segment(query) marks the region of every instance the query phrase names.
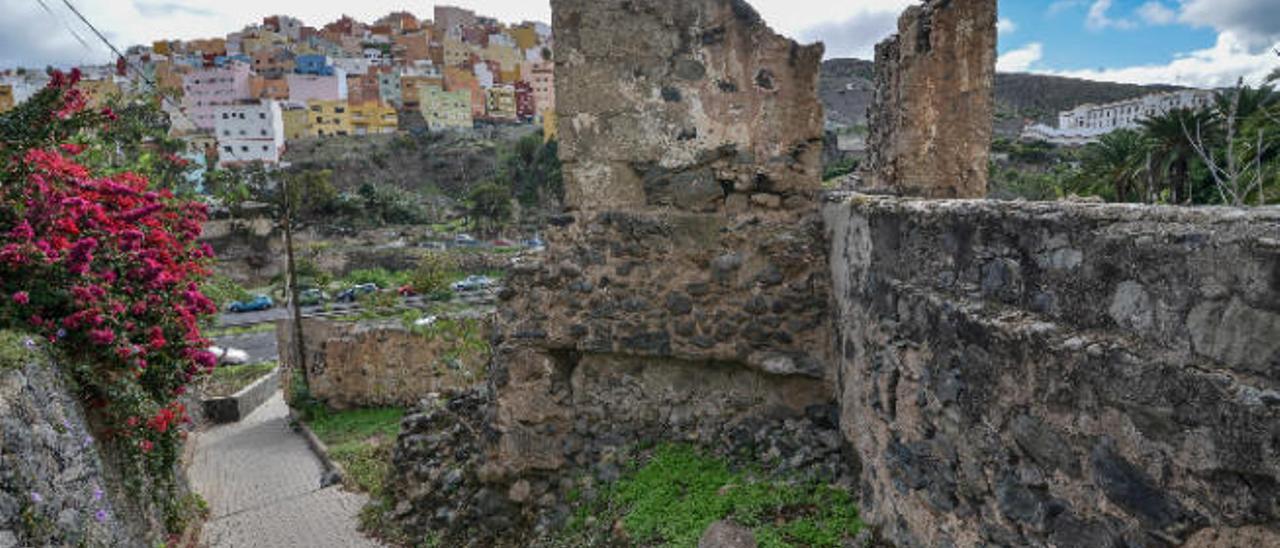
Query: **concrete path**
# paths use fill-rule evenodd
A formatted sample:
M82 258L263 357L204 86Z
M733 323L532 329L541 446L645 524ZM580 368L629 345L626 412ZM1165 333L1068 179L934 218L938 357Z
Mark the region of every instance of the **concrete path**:
M278 391L273 398L241 422L211 428L195 437L196 446L189 473L193 488L208 502L211 514L203 530L202 545L217 548L314 548L377 547L381 545L357 532L357 515L367 500L364 496L344 491L338 486L320 489L321 465L302 437L288 426L287 407Z

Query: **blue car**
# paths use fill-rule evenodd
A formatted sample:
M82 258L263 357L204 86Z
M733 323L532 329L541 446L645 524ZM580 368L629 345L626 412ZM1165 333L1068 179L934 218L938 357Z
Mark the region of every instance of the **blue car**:
M233 313L257 312L271 309L274 305L272 299L265 295L258 295L248 302L243 302L237 301L230 304L228 310Z

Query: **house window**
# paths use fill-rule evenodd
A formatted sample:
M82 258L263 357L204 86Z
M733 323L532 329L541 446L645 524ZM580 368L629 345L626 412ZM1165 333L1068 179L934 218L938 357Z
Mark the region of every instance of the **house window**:
M233 149L232 148L231 146L224 146L223 148L225 152L230 153L231 153Z
M264 113L259 113L260 119L266 119L266 114Z
M222 113L222 119L224 119L224 120L229 118L228 113L224 113L226 112Z
M265 136L267 135L267 131L265 129L261 129L263 130L260 130L260 135Z
M242 146L241 148L242 152L248 152L248 147L246 146Z
M264 152L268 151L268 146L265 146L265 145L261 147Z

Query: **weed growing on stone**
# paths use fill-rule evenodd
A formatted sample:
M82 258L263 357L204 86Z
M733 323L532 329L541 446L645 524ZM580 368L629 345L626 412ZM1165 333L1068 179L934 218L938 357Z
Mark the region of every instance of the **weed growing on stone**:
M595 501L583 503L567 525L566 535L577 540L619 535L613 524L620 524L628 544L694 547L707 527L718 520L729 519L753 530L760 547L834 547L855 536L863 528L853 497L847 492L821 484L801 483L766 477L754 469L734 470L726 460L708 456L691 447L679 445L660 446L649 461L632 469L620 480L604 489Z

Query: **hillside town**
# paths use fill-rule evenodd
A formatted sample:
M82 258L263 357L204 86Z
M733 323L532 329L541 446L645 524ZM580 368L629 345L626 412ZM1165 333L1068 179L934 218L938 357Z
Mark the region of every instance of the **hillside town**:
M1029 124L1023 129L1021 136L1024 140L1040 140L1059 145L1082 145L1097 141L1102 136L1121 129L1139 129L1144 120L1149 120L1179 109L1197 110L1209 107L1214 102L1215 92L1208 90L1186 89L1172 92L1150 94L1119 101L1102 104L1087 103L1059 113L1057 127L1037 123Z
M79 85L91 107L102 107L111 97L155 91L164 98L162 106L171 118L172 133L190 143L187 159L202 165L277 164L291 141L313 137L385 134L405 130L441 131L487 125L540 124L548 139L555 135L553 48L550 25L533 21L508 25L460 7L436 6L430 21L406 12L391 13L369 24L346 16L318 28L286 15L271 16L221 38L162 41L130 47L114 65L82 67ZM0 113L12 108L46 86L50 76L46 71L13 69L0 72Z

